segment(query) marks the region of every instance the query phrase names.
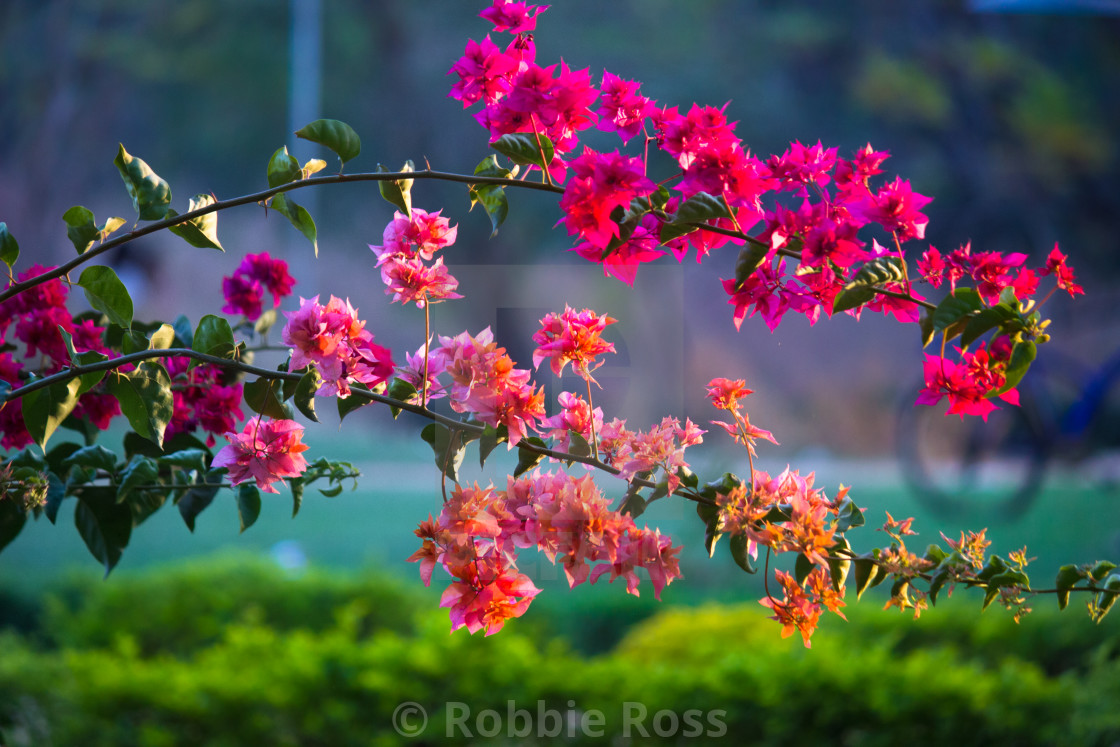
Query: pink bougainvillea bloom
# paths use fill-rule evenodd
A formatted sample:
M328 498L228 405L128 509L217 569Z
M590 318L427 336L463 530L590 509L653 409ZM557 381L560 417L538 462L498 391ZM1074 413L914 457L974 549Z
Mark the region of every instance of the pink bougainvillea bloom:
M571 432L577 433L589 442L592 436L592 425L594 421L595 433L601 431L603 423L603 413L601 408L596 407L593 411L583 398L570 392L561 392L557 397L562 410L553 417L541 421L540 430L549 429L546 436L554 440L554 445L557 450L567 452L571 446Z
M628 285L633 286L638 268L642 264L654 261L666 253L659 248L660 240L656 232L658 223L656 219L647 214L628 239L607 251L603 248L585 241L570 249L587 260L603 265L604 276L612 276Z
M381 265L381 277L386 286L386 294L393 294L392 301L404 304L415 302L416 306L422 308L427 304L463 297L456 292L458 280L450 275L443 263L442 257L438 258L430 265L425 264L419 255L409 258L399 255L394 255Z
M377 256L379 265L398 254L410 259L418 255L428 261L432 260L436 252L455 243L457 236L457 226L452 226L447 218L441 216L441 211L430 213L414 206L411 211L411 215L407 216L397 211L383 232L383 245L368 245Z
M933 199L912 191L909 181L896 177L895 181L884 185L866 204L863 211L868 220L878 223L886 230L895 234L900 241L923 238L928 221L928 217L919 211Z
M946 263L941 254L934 246L930 246L917 261L917 266L924 279L928 281L935 288L939 288L944 280L947 267Z
M857 191L867 194L869 177L882 173L881 165L889 156L888 152L877 152L868 144L857 152L851 161L838 160L834 174L837 187L845 191Z
M530 32L536 28L536 17L551 6L545 5L541 6L531 5L525 2L515 2L511 0L494 0L493 5L479 13L479 16L493 23L495 32L507 32L518 34Z
M789 573L776 569L775 575L785 593L780 601L769 595L759 603L771 609L775 614L771 617L782 625L782 638L788 637L796 631L801 634L805 648L811 648L811 636L818 624L821 613L821 606L811 598Z
M642 159L622 155L617 152L601 153L585 147L584 153L570 161L571 175L559 204L565 215L560 222L564 223L570 235L577 235L602 252L613 240L620 237L620 226L610 216L616 208L627 209L635 198L651 194L657 187L645 175Z
M301 442L303 427L293 420L264 420L257 416L248 421L241 433L226 433L225 437L231 442L215 455L211 466L227 468L231 484L237 485L252 479L262 491L273 493L279 493L272 483L284 478L297 477L307 469L307 463L301 453L309 448Z
M365 322L357 318L357 310L348 302L333 296L325 306L318 304L318 296L307 300L302 299L299 311L284 313L289 318L282 334L283 343L292 348L290 370L297 370L313 364L323 379L317 395L347 397L351 394L350 383L362 383L371 389L385 382L393 373L395 367L388 349L375 344L373 335L365 329Z
M999 252L983 252L972 255L971 274L976 284L976 289L984 301L989 304L998 303L1000 295L1004 288L1012 286L1018 274L1017 268L1025 262L1027 255L1020 253L1003 254Z
M754 392L746 387L744 379L732 380L725 378L714 378L707 384L707 396L715 407L732 412L738 412L740 407L737 401Z
M957 362L927 353L924 365L924 386L914 404L934 405L944 397L948 398L950 405L946 415L978 415L985 420L990 412L997 409L990 394L1004 385L1005 377L998 369L1004 362L1000 359L994 359L988 350L981 348L974 353L962 353L962 362ZM1018 404L1019 399L1018 392L1014 387L997 396L1010 404Z
M222 308L223 313L234 314L239 314L252 321L258 319L262 313L263 288L259 281L239 274L223 278L223 293L225 300L225 304Z
M749 316L761 313L764 321L771 332L777 327L786 311L791 307L791 301L794 295L781 283L785 272L784 259L776 264L769 260L764 260L760 266L740 284L734 279L722 279L722 284L730 297L728 303L735 306L733 317L736 329L740 329L743 320Z
M824 188L831 180L829 173L836 164L836 148L825 149L819 141L815 146L805 146L796 140L781 156L773 156L767 160L767 166L774 177L780 180L782 190L792 190L804 195L808 195L808 188L813 185Z
M607 315L600 315L588 308L578 312L567 306L561 314L550 313L540 320L542 327L532 338L538 345L533 354L534 367L538 368L543 361L547 359L554 374L560 376L567 365L571 363L574 371L587 381L594 381L591 372L603 364L595 358L606 352L615 352L614 344L601 339L601 335L607 326L618 321Z
M653 101L639 93L640 84L635 81L626 81L609 72L604 71L600 92L602 100L599 110L599 129L606 132L615 131L621 138L624 144L638 134L647 118L652 114L656 107Z
M493 103L508 92L511 86L510 79L520 66L518 60L502 51L487 36L480 42L468 40L464 54L447 73L457 73L460 80L453 84L448 96L463 102L464 108L468 107L481 100L486 104Z
M1041 271L1042 276L1053 274L1057 282L1058 287L1067 291L1072 298L1079 294L1084 294L1084 289L1076 283L1073 269L1066 262L1068 256L1059 251L1057 242L1048 257L1045 267Z
M283 260L271 258L267 251L256 254L250 254L246 255L236 273L258 281L266 288L273 297L274 307L279 305L282 298L289 296L292 292L292 288L296 282L289 273L288 264Z
M440 603L440 607L450 607L452 630L465 626L472 634L484 628L486 637L500 631L507 620L523 615L533 599L540 591L526 575L517 573L502 576L478 590L461 583L454 584L445 591Z

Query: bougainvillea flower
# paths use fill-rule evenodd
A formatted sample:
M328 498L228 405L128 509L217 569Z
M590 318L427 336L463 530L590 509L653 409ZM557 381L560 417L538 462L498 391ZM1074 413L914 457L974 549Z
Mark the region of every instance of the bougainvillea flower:
M307 469L307 463L302 455L309 447L301 442L304 427L291 420L265 420L257 416L248 421L241 433L226 433L225 437L231 442L217 453L212 462L212 467L226 467L231 482L234 486L253 479L261 490L272 493L279 493L272 483L284 478L297 477Z
M532 338L538 345L533 354L534 367L538 368L543 361L547 359L554 374L560 376L567 365L571 362L574 371L587 381L594 381L591 372L603 364L595 358L606 352L615 352L614 344L602 339L601 335L607 326L618 321L607 315L600 315L588 308L578 312L566 305L565 311L559 314L550 313L540 320L541 328Z
M1058 245L1057 242L1048 257L1041 274L1046 275L1054 274L1058 287L1067 291L1071 297L1084 293L1084 289L1076 283L1073 270L1066 262L1067 256L1059 251Z
M479 13L479 16L493 23L495 32L507 32L518 34L530 32L536 28L536 17L549 8L549 5L539 6L531 5L525 2L517 2L510 0L494 0L493 5Z

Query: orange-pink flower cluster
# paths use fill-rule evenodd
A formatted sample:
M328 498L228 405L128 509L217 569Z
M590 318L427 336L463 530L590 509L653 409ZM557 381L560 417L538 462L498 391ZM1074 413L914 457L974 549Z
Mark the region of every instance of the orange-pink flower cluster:
M639 595L637 569L645 568L658 600L663 588L681 575L677 557L679 549L657 530L639 529L630 517L613 510L588 474L576 479L560 471L510 478L506 490L462 486L453 491L438 519L424 521L415 532L423 541L422 547L408 559L420 563L421 580L428 586L435 566L442 565L455 580L443 594L441 606L450 608L452 630L465 626L472 633L484 628L487 635L497 632L509 618L521 616L539 591L515 565L520 550L536 548L551 562L561 564L571 587L609 575L608 581L624 578L628 593Z
M374 335L365 329L365 322L357 317L357 311L350 303L332 296L326 305L320 304L317 296L310 299L302 299L299 311L284 313L288 320L282 332L283 343L291 347L290 370L298 370L310 365L315 366L323 380L318 395L336 395L343 399L351 394L351 383L361 383L372 389L382 384L393 374L394 366L389 350L374 343Z

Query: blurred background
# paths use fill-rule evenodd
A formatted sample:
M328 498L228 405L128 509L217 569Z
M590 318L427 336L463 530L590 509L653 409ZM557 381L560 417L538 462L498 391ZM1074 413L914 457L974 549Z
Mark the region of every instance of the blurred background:
M1037 266L1058 241L1087 292L1075 301L1055 296L1047 305L1055 340L1041 348L1039 381L1056 422L1095 374L1114 364L1120 344L1120 189L1120 10L1117 3L936 0L824 2L567 0L540 16L537 59L643 81L643 93L664 105L725 105L747 147L763 158L797 141L835 147L846 157L867 143L892 154L885 167L931 197L927 241L946 252L970 240L975 251L1026 252ZM261 190L268 158L282 144L302 158L327 157L291 133L318 116L342 119L359 131L363 150L346 171L396 169L406 160L468 174L487 153L484 130L447 94L450 65L490 26L476 15L482 4L340 0L6 0L0 4L0 217L21 244L21 265L61 263L73 255L60 216L74 203L92 208L98 219L133 216L113 160L120 142L170 183L180 212L196 192L228 198ZM842 481L876 527L885 507L897 517L915 515L922 541L988 525L1001 553L1024 541L1044 575L1061 563L1120 555L1120 511L1116 489L1117 389L1104 375L1092 435L1063 450L1032 496L1013 511L981 504L951 507L916 499L897 460L900 404L912 401L921 382L918 330L881 318L823 320L813 328L791 316L774 335L756 317L736 332L718 279L733 273L734 254L641 268L634 293L572 255L551 196L510 193L510 218L493 239L485 215L471 212L462 187L418 181L412 204L448 215L461 228L447 260L468 298L435 308L435 330L446 335L491 324L517 361L527 363L536 318L566 302L612 314L618 354L602 371L604 409L643 429L667 412L703 423L714 415L699 385L715 376L747 379L752 422L773 431L782 446L762 448L761 468L814 470L830 495ZM438 507L438 481L426 444L369 407L346 420L308 429L313 453L354 460L365 474L358 491L330 499L308 497L298 520L267 502L260 522L241 537L232 500L203 514L193 537L167 508L137 531L115 576L232 548L273 558L284 568L359 568L413 579L411 527ZM424 333L416 310L388 307L367 244L378 243L391 211L372 183L304 190L297 196L319 225L319 257L281 216L246 207L221 214L219 228L226 255L190 248L173 236L150 237L105 256L133 291L138 318L198 317L221 306L221 280L250 252L267 251L292 263L297 294L350 297L381 344L414 351ZM37 590L75 563L97 571L75 532L39 521L0 555L0 581L20 593L33 629L45 619ZM656 505L648 519L684 543L685 587L671 602L757 598L759 590L722 556L705 559L699 523L680 504ZM698 468L704 476L746 469L739 454L716 447ZM554 568L528 569L562 606L589 590L565 593ZM614 599L607 621L650 615L650 605L622 606L618 587L593 596ZM618 625L586 650L609 647L629 622ZM592 610L572 625L601 631ZM619 147L611 134L594 141L604 148Z

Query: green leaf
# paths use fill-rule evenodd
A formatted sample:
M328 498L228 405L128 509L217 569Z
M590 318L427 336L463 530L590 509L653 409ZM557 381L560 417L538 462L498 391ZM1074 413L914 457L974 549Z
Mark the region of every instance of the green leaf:
M985 308L977 312L970 317L961 334L961 344L967 346L990 330L1018 317L1017 312L1008 306L1000 304L993 307Z
M95 223L95 217L93 212L82 206L73 206L63 214L63 219L67 224L67 235L73 244L79 255L84 253L99 236L100 232Z
M298 410L313 422L319 422L315 409L314 399L321 382L321 376L316 368L310 366L308 371L300 378L293 399Z
M160 220L166 215L171 202L171 190L168 183L155 174L146 162L129 154L121 143L114 163L120 172L129 195L140 220Z
M116 503L114 489L105 489L96 491L83 491L79 498L75 511L75 524L90 553L105 566L107 576L119 561L124 547L129 543L132 525L132 515L128 506Z
M1015 344L1005 372L1005 384L988 396L996 396L1018 385L1025 375L1036 356L1037 352L1036 342L1024 340Z
M106 355L92 351L86 351L80 354L75 351L72 335L59 324L58 329L67 349L71 364L75 366L87 365L107 360ZM94 387L104 377L105 371L94 371L80 375L79 379L81 383L76 395L80 396Z
M495 150L511 159L514 163L537 166L545 168L554 160L555 150L552 141L543 134L538 135L533 133L513 133L502 136L489 146Z
M118 401L131 426L138 434L162 447L164 432L172 417L174 406L169 375L161 364L146 360L130 373L111 371L106 379L108 390Z
M969 317L983 307L983 302L977 291L971 288L957 288L954 292L944 298L933 312L932 321L935 330L943 330L960 321Z
M235 349L233 333L228 321L221 317L211 315L207 315L202 317L194 334L191 344L191 349L197 352L221 358L229 358ZM199 361L191 359L188 370L200 365Z
M417 389L412 383L400 378L394 378L386 390L386 395L391 398L401 402L405 402L417 395ZM390 411L395 420L403 410L399 407L390 405Z
M740 288L746 281L762 264L769 254L769 247L754 244L747 244L740 252L737 258L735 270L736 289Z
M381 196L388 202L396 207L406 216L411 216L411 196L410 192L413 185L413 179L400 179L391 181L378 181ZM400 170L402 172L414 172L415 168L412 161L408 160ZM379 173L388 173L387 169L378 163L377 169Z
M1057 599L1060 610L1064 610L1068 604L1071 589L1079 582L1085 578L1085 572L1075 565L1065 565L1060 568L1056 579Z
M337 407L340 420L353 411L363 406L370 404L372 401L364 397L353 396L353 392L348 398L336 397ZM369 388L365 385L360 383L356 383L351 385L352 392L354 390L369 392Z
M485 466L485 462L488 457L498 445L508 441L508 430L506 426L502 425L496 428L487 424L480 438L479 448L480 462L480 467Z
M10 232L5 222L0 222L0 261L3 261L10 269L16 262L19 255L19 249L18 242Z
M865 524L865 518L862 510L857 507L850 497L846 496L842 500L837 510L836 531L842 533L851 528L857 528Z
M243 389L245 402L253 411L274 419L291 419L290 408L277 396L277 392L280 388L279 382L274 382L267 378L261 377L254 381L245 383Z
M159 464L202 473L206 471L209 458L209 454L201 448L188 448L166 454L157 458Z
M328 497L335 497L341 493L343 485L339 484L333 487L324 489L322 488L318 490L323 496Z
M81 449L82 445L71 442L65 442L54 445L46 454L45 457L46 464L53 473L64 474L67 470L67 461L73 454Z
M756 573L757 569L753 566L747 550L748 544L748 538L745 533L732 534L728 542L731 555L736 564L747 573L752 574Z
M148 350L156 350L169 349L175 346L176 331L171 325L163 324L150 335Z
M293 226L301 232L313 245L315 257L318 255L317 230L314 221L307 210L282 194L277 194L270 201L270 206L289 220Z
M831 583L835 591L839 592L844 585L848 576L851 566L851 560L842 553L836 551L851 549L850 543L844 538L840 538L834 545L827 561L829 566Z
M705 547L709 557L714 557L715 547L722 534L722 525L719 507L713 504L697 502L695 510L705 526Z
M101 445L96 444L77 449L61 463L64 467L77 466L102 470L111 474L116 472L118 459L117 454Z
M1109 561L1102 560L1095 563L1093 567L1088 571L1093 580L1099 582L1112 571L1117 568L1117 565Z
M677 212L670 222L662 225L660 231L660 241L664 243L697 230L696 224L719 218L730 218L731 215L723 199L707 193L702 192L694 195L679 205Z
M921 335L922 348L927 347L933 339L936 331L933 325L933 318L931 313L927 309L923 308L920 313L919 327Z
M82 287L86 298L94 309L106 315L111 322L127 330L131 328L133 317L133 302L125 286L110 266L88 266L80 275L78 285Z
M139 526L167 502L168 490L164 489L146 489L134 491L126 503L132 517L133 527Z
M193 329L188 318L184 315L179 315L172 324L177 341L177 346L191 348L194 336Z
M295 181L301 177L301 170L297 159L290 155L286 146L282 146L270 158L267 168L267 178L270 189Z
M289 479L289 484L293 500L293 506L292 517L295 518L297 516L302 504L304 489L304 481L299 477Z
M832 310L834 314L857 308L874 299L876 292L874 289L865 287L854 287L856 288L842 290L835 296Z
M224 473L224 469L211 470L188 490L184 491L177 501L177 505L181 515L189 530L193 533L197 516L210 505L218 491L221 480L220 476Z
M57 428L73 410L78 401L78 393L81 383L79 378L57 382L43 388L25 394L22 399L22 412L25 425L29 434L41 448L45 448L46 443Z
M433 449L436 466L453 481L458 482L458 470L462 463L465 455L466 446L460 430L453 431L438 423L430 423L422 429L421 436Z
M646 510L648 504L640 494L641 486L631 483L618 510L621 514L629 516L632 520L638 517Z
M360 138L350 126L340 121L332 119L319 119L303 127L295 132L296 136L323 145L337 154L343 165L360 154L361 147Z
M4 500L0 500L0 552L17 537L25 524L28 516L28 512L19 501L15 500L15 495Z
M849 290L861 287L873 287L892 282L902 282L905 278L902 262L898 257L890 256L882 256L866 262L844 287Z
M1110 610L1120 596L1120 575L1116 574L1110 574L1104 582L1105 591L1098 594L1097 599L1096 608L1092 615L1093 619L1096 623L1100 623Z
M242 533L256 522L261 509L261 496L258 487L251 483L243 483L237 487L237 504L240 523L240 529Z
M816 565L804 555L799 553L795 560L795 577L799 585L803 583L808 576L814 569Z
M876 585L884 580L886 574L881 574L881 570L871 557L860 557L852 560L855 570L855 579L856 585L857 601L861 598L863 593L869 588Z
M134 455L122 472L118 489L117 502L127 501L137 486L157 484L160 482L159 473L159 466L156 460L150 457L138 454Z
M504 186L495 184L468 185L468 190L471 203L470 210L477 204L481 204L486 212L492 224L492 229L491 237L495 236L508 214L508 202ZM511 178L516 172L517 167L512 171L499 166L496 156L490 155L478 164L474 171L475 175L504 178Z
M225 252L217 237L217 212L210 212L193 218L185 222L168 227L170 232L182 238L190 245L197 248L210 248ZM216 200L212 194L199 194L189 199L188 213L214 204ZM175 218L178 214L173 210L167 209L167 218Z
M98 237L103 241L110 235L126 224L126 220L119 217L111 217L100 227L98 229Z
M518 464L514 472L515 478L536 467L544 458L543 454L532 451L526 448L519 441L518 448ZM526 437L520 441L542 448L547 448L546 444L539 437Z
M586 457L591 455L592 451L589 442L579 433L569 429L569 444L568 453L575 456Z

